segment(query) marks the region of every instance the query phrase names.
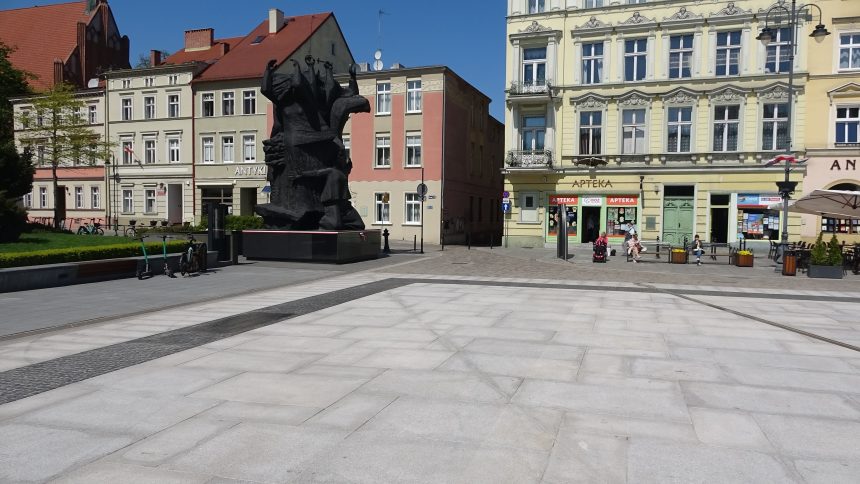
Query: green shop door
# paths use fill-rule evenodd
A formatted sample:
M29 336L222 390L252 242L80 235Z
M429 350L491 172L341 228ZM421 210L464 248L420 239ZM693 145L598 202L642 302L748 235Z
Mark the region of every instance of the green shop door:
M693 197L665 197L663 209L663 233L661 241L674 245L682 245L685 237L692 240L692 235L694 220Z

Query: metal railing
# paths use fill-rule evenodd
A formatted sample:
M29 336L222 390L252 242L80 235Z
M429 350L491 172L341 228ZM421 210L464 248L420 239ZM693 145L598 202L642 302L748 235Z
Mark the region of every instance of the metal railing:
M505 160L506 168L548 168L552 166L552 152L549 150L510 150Z
M525 82L521 81L516 81L512 82L507 92L512 95L543 94L549 91L551 84L551 80L547 79L546 80L530 81Z

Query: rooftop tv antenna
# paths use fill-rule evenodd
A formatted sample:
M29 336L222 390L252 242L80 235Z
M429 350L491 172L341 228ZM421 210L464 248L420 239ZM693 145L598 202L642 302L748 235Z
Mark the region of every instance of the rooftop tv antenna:
M377 71L383 70L384 66L382 60L383 34L383 16L388 14L381 9L378 12L378 49L374 52L374 56L373 69Z

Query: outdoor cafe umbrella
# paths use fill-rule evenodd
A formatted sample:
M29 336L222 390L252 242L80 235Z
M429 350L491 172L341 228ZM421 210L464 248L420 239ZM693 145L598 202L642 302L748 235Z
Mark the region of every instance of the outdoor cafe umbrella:
M816 190L795 201L789 208L789 212L808 214L833 216L844 218L860 219L860 191L822 190ZM782 208L782 203L770 205L769 208L776 210Z

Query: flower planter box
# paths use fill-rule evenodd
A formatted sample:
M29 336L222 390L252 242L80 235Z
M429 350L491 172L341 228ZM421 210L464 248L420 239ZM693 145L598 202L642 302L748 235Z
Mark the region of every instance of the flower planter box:
M754 259L752 254L736 254L735 266L740 267L753 267Z
M684 252L676 252L672 251L670 260L672 264L687 264L687 254Z
M843 270L842 266L830 266L810 265L807 272L808 277L813 278L842 279L843 277Z

